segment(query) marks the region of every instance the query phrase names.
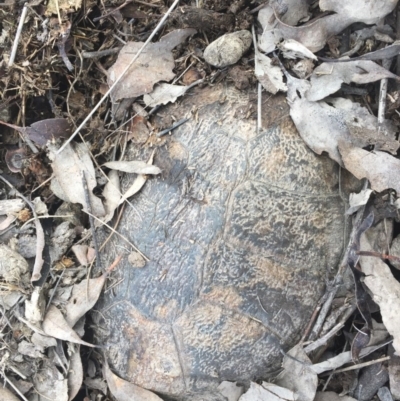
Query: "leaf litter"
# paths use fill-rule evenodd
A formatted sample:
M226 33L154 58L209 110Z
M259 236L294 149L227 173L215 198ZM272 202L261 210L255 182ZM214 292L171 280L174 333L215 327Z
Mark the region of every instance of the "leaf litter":
M1 302L4 319L2 330L14 327L8 354L2 354L2 375L6 386L0 390L0 398L13 401L21 396L22 379L12 385L8 376L28 380L45 399L75 400L83 383L95 383L101 376L100 369L90 380L82 365L80 345L92 348L94 344L82 338L84 318L95 304L107 280L107 272L90 277L90 267L99 253L88 232L88 223L75 211L51 216L55 209L74 204L106 222L112 222L119 207L130 207L128 199L141 190L151 176L163 173L151 161L127 160L126 149L129 141L156 147L165 143L155 132L170 132L175 123L173 116L165 116L165 126L158 126L152 116L162 105L190 97L190 72L204 84L219 82L227 77L225 69L212 68L203 58L206 46L223 37L231 24L208 24L190 25L196 9L182 7L154 41L150 41L120 80L121 74L150 37L148 29L161 20L166 10L159 2L105 3L104 9L95 9L102 17L84 16L92 24L98 23L99 30L91 30L70 18L82 8L80 1L48 3L41 12L52 18L45 20L30 11L22 32L24 44L14 61L18 68L6 70L16 32L3 26L0 37L5 57L0 63L0 116L7 152L1 166L6 178L11 178L13 188L2 192L0 202ZM249 32L254 15L263 28L257 31L253 54L246 53L246 45L237 58L240 65L250 67L261 86L270 93L287 92L291 116L305 142L318 154L325 153L359 179L365 179L369 185L359 198L354 197L348 213L366 216L380 198L380 217L386 219L399 191L398 133L400 122L396 109L400 104L398 71L380 62L398 56L399 46L392 13L398 1L384 0L378 2L321 0L310 7L310 1L269 1L259 7L257 14L242 4L232 32ZM285 357L281 374L274 383L250 384L245 387L225 384L220 390L230 400L337 400L338 392L352 393L333 380L324 387L330 391L317 392L318 376L345 367L342 374L358 366L351 364L355 354L348 350L324 357L323 347L332 349L336 325L353 343L363 329L345 328L335 320L321 346L316 339L304 348L314 349L307 358L301 343ZM368 363L386 368L384 352L388 334L392 335L394 351L399 352L399 283L391 272L390 233L380 233L387 245L378 252L356 234L352 250L372 254L353 259L364 273L360 280L377 305L374 313L382 317L383 325L379 329L374 319L370 345L359 349L360 358L369 358ZM117 401L125 401L135 395L139 401L161 398L115 376L107 365L103 366L109 389ZM81 139L72 141L60 152L60 145L93 109L94 101L110 90L112 101L129 100L119 113L111 115L103 99ZM27 261L12 240L27 235L36 239L36 268L31 272ZM15 26L15 17L21 11L17 3L9 2L0 11L10 26ZM395 354L389 362L390 390L397 396L395 360ZM44 71L38 57L42 45L55 61ZM227 14L206 10L202 18L229 18L236 10L220 7ZM35 222L24 225L19 215L25 205L32 207ZM134 249L129 249L132 266L144 268L146 259ZM120 179L125 174L136 174L134 184L122 195ZM104 386L92 384L89 399L106 396ZM17 197L19 192L36 198L43 211ZM227 46L217 46L215 58L222 58ZM378 329L383 334L378 345L372 345ZM68 356L59 348L62 341L68 351ZM385 111L380 109L386 102L392 107ZM346 48L342 34L349 36ZM83 183L82 175L87 178L87 189ZM93 64L78 64L95 59ZM15 105L23 112L17 116ZM347 309L346 301L338 311ZM71 44L72 31L76 42ZM205 36L197 31L204 28Z

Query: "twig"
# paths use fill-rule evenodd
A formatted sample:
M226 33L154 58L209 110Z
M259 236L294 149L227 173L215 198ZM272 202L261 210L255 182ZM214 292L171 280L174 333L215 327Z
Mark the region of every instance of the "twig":
M329 375L339 373L348 371L355 370L378 363L386 361L391 359L391 357L390 356L386 356L378 359L362 363L344 368L335 370L334 372L330 372ZM322 374L322 376L328 375L329 374Z
M118 47L114 48L97 51L91 52L83 52L82 55L83 58L99 58L110 55L118 53L122 48L123 47Z
M91 111L75 131L70 137L60 148L56 153L56 155L62 152L65 148L73 139L80 131L86 124L94 114L116 86L121 80L134 63L145 48L150 42L154 37L163 25L166 20L171 13L178 4L180 0L175 0L164 16L160 21L149 37L133 58L127 66L113 84L94 107Z
M352 315L356 308L356 306L355 305L351 305L338 324L337 324L329 331L323 336L319 338L319 339L308 345L304 348L304 350L307 354L315 350L321 346L327 343L329 339L335 335L344 325L349 317Z
M147 261L149 261L149 258L143 254L140 250L125 237L117 231L112 228L111 226L104 222L100 219L93 215L91 215L91 216L105 226L112 231L121 238L128 244L137 252ZM87 211L84 211L89 215L91 214Z
M9 61L8 66L9 67L11 67L14 63L14 62L16 55L20 37L22 32L23 27L27 13L28 10L27 3L25 3L22 11L19 23L14 41Z
M14 384L14 383L10 381L7 377L4 372L1 372L2 375L4 379L16 392L24 401L28 401L27 399Z
M173 130L177 128L185 123L190 119L188 117L177 122L170 127L161 131L156 134L156 137L161 137L167 134Z
M378 132L381 133L385 133L385 126L384 126L386 106L387 89L388 85L388 78L383 78L380 83L379 101L378 114ZM383 68L389 69L392 61L392 59L383 59L382 64Z

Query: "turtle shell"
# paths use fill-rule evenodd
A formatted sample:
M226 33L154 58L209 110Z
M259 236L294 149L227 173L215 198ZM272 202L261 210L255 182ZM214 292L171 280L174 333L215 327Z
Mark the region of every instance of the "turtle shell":
M280 367L281 349L286 350L298 341L325 287L326 280L337 265L342 252L344 231L344 206L338 192L338 166L327 157L315 155L301 140L291 120L284 96L272 96L263 103L262 131L256 132L256 93L242 93L230 86L216 86L196 90L178 103L162 109L156 118L190 116L190 120L154 146L132 146L128 159L145 161L155 151L154 164L163 169L160 176L149 178L143 189L126 205L118 231L137 247L149 260L142 269L129 264L127 244L115 235L106 253L106 262L110 263L117 254L125 255L113 276L116 283L98 305L101 329L100 340L108 345L107 357L116 374L138 385L176 399L195 399L197 393L212 393L222 380L242 381L266 378Z

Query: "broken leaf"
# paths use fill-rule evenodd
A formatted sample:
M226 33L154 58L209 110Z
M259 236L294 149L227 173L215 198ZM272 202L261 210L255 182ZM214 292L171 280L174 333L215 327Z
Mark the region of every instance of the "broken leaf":
M85 345L89 347L95 347L95 345L86 342L82 340L78 335L68 324L61 312L54 305L50 305L47 312L42 324L43 331L48 335L55 338L79 344Z
M111 161L113 162L108 162L103 165L111 169L116 170L122 171L128 173L143 174L147 174L156 175L161 173L161 170L157 167L153 165L150 165L143 161Z
M276 384L287 389L291 390L296 394L297 398L303 401L313 401L316 393L318 382L317 374L312 369L310 360L304 351L301 344L298 344L287 353L294 358L290 358L285 355L282 365L284 369L279 375L276 380Z
M105 212L103 205L100 199L94 195L92 191L97 185L93 163L90 157L89 151L84 143L76 143L74 144L68 144L61 153L54 155L49 155L54 159L52 165L54 176L51 182L51 188L57 197L71 203L80 203L87 211L85 192L81 174L85 174L90 202L93 214L98 217L104 216Z
M217 389L228 401L238 401L238 400L243 393L243 388L242 386L238 386L235 382L224 381L222 382L221 382Z
M350 193L349 199L350 207L346 212L347 215L350 215L354 213L358 210L363 206L366 205L370 197L370 195L374 192L370 189L365 189L361 191L359 192L361 193Z
M174 78L175 74L172 70L175 66L172 49L185 40L191 35L195 34L196 30L190 28L175 30L166 35L157 43L149 43L121 79L112 91L112 96L115 101L125 98L131 98L139 96L152 91L154 84L160 81L169 81ZM128 42L121 50L115 63L108 71L108 83L111 88L113 84L125 70L133 58L143 46L144 42Z
M150 391L140 387L134 384L124 380L120 378L112 372L109 368L106 362L103 367L103 372L104 376L107 381L108 386L112 394L116 399L118 401L129 401L133 400L140 401L162 401L160 397Z
M187 86L172 85L166 83L162 83L156 87L152 92L143 96L143 100L147 107L154 107L158 105L164 105L170 102L176 102L177 98L185 94L188 88Z
M258 80L264 88L264 89L273 94L276 94L279 90L283 91L287 91L287 87L283 80L283 75L282 71L280 67L272 65L271 59L265 55L259 52L256 52L255 59L255 74Z
M370 152L363 149L341 144L340 143L339 147L345 168L359 179L366 178L370 181L372 190L379 192L392 187L398 193L400 193L400 161L387 153L378 151Z
M398 80L399 77L382 67L372 61L361 61L340 62L334 63L323 63L319 66L315 68L311 78L311 86L306 95L308 100L313 101L320 100L338 91L341 87L342 83L354 83L363 84L377 81L386 78L392 78Z

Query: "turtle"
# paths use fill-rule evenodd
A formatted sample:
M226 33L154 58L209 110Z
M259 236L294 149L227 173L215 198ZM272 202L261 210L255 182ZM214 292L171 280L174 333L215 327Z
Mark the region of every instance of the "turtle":
M247 382L271 377L280 367L283 353L299 341L314 310L325 290L326 282L334 273L342 254L346 229L345 204L339 190L339 165L324 155L316 155L302 141L291 119L285 95L277 95L263 100L261 128L257 129L256 88L242 92L227 83L195 89L181 100L158 111L154 122L160 125L186 117L188 121L166 137L141 145L131 145L126 160L150 160L154 154L154 164L163 171L157 176L149 177L141 191L128 201L117 230L135 246L146 259L146 263L136 264L130 256L129 246L115 235L109 244L102 263L109 263L119 254L124 255L114 274L116 285L102 297L97 307L98 342L107 345L106 357L113 371L124 379L173 400L225 400L216 388L223 381ZM131 178L124 178L122 192L132 184Z

